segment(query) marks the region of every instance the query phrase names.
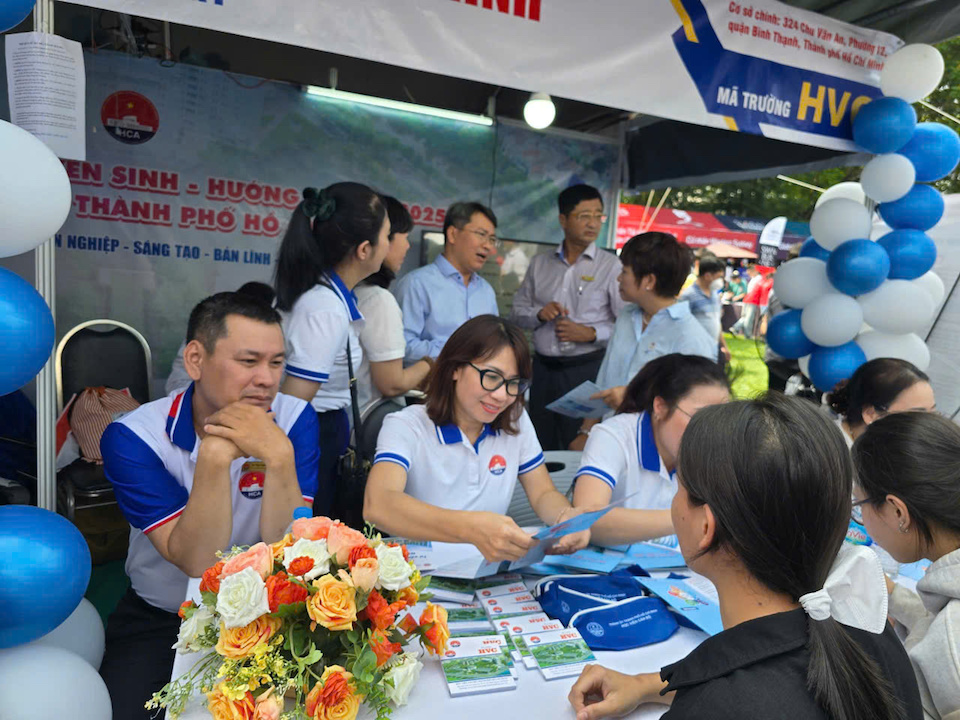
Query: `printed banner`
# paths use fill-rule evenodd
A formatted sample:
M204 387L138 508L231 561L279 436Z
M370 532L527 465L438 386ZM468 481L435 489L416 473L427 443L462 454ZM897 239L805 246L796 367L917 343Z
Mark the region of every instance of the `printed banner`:
M279 241L304 187L349 180L365 183L406 203L416 223L405 268L417 267L421 230L441 228L447 206L461 199L491 204L498 216L500 236L555 244L563 237L557 219L556 195L571 183L584 182L599 187L610 207L614 199L620 149L615 143L568 135L551 135L508 124L487 127L306 95L293 86L184 65L164 67L155 61L102 51L85 55L87 74L87 162L64 160L74 193L72 213L57 237L57 328L60 336L77 323L96 318L111 318L131 324L146 335L153 351L155 379L165 378L184 334L189 311L202 297L255 280L271 282ZM9 117L2 91L0 117Z
M879 93L879 74L885 59L903 43L894 36L848 24L772 0L476 0L286 0L279 2L246 0L70 0L80 4L305 47L509 87L543 92L605 106L829 148L852 150L850 114Z

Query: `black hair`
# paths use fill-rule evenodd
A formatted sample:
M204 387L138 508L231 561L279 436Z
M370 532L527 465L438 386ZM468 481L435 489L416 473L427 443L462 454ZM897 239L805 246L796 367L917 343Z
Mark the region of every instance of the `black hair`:
M244 283L236 292L253 298L269 306L273 304L275 297L274 289L266 283L255 281Z
M630 267L638 284L644 276L652 274L656 279L655 293L663 298L675 297L680 291L689 273L693 258L689 247L680 243L673 235L660 232L647 232L632 237L622 248L620 258L623 265Z
M193 308L188 321L186 341L198 340L208 353L213 353L218 340L226 336L227 332L226 321L228 316L237 315L263 323L281 325L281 318L278 312L268 304L253 296L236 291L218 293L204 299Z
M599 190L595 187L584 184L577 184L569 187L562 191L558 196L558 209L560 214L564 215L568 215L582 202L592 200L599 200L603 206L603 198Z
M454 227L460 230L471 221L474 215L478 213L483 215L496 227L498 224L497 218L492 209L477 202L466 202L464 201L455 203L449 207L445 215L443 226L444 237L446 238L448 228Z
M391 196L381 194L381 200L385 208L390 225L390 232L389 239L392 243L395 234L409 233L415 226L411 215L405 206L398 200ZM387 289L396 278L395 272L384 263L379 270L364 280L362 284L378 286Z
M847 421L849 425L856 427L864 423L862 415L864 409L871 406L879 413L885 413L902 392L919 382L929 382L929 377L915 366L907 361L895 358L878 358L862 364L848 380L839 382L827 398L830 407Z
M722 387L730 391L730 382L722 367L717 362L703 357L673 353L653 359L646 364L629 383L624 394L624 399L618 409L617 414L625 413L652 412L655 398L659 397L669 406L671 413L678 402L695 387L705 385Z
M680 446L678 480L686 490L693 505L709 505L717 524L711 544L700 555L723 549L736 556L751 576L768 588L796 600L822 588L845 537L851 509L852 465L841 430L811 402L774 393L762 398L705 407L692 416ZM890 683L877 664L833 617L821 621L809 619L807 684L826 716L834 720L892 720L904 717Z
M710 255L704 255L699 261L699 266L698 275L702 276L709 273L724 272L726 268L726 266L724 262L712 254Z
M927 547L934 542L932 527L939 527L960 537L960 427L936 413L908 412L888 415L869 425L864 433L855 441L852 452L857 481L874 507L882 506L888 494L896 496L905 504L918 531L919 538Z
M278 308L289 312L302 294L316 285L322 273L333 268L365 241L376 246L385 216L385 211L379 195L365 185L352 182L342 182L331 185L318 193L314 188L304 190L304 199L294 211L280 247L275 275Z

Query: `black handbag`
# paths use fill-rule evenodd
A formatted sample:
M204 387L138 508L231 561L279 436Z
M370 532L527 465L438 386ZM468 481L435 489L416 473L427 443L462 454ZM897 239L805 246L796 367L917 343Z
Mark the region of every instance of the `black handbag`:
M363 458L357 447L357 439L360 435L361 423L355 374L352 362L352 355L350 341L348 336L346 347L353 426L350 445L338 460L337 469L338 473L334 502L335 517L345 524L361 532L364 528L363 505L367 478L372 464L369 458Z

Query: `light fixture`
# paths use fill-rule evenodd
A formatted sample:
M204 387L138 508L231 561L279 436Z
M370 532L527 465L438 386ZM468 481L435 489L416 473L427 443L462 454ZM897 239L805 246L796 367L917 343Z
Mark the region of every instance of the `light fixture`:
M492 118L481 115L476 115L387 99L364 95L311 85L306 87L306 91L308 95L381 107L429 116L442 118L486 126L493 126Z
M536 129L543 129L549 127L554 121L556 114L556 108L550 96L545 93L537 92L531 94L530 98L524 106L524 118L528 125Z

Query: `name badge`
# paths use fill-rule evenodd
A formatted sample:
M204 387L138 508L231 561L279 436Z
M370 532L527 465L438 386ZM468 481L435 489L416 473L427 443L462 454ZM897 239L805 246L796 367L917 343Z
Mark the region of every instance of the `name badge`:
M262 496L266 467L264 462L260 461L248 461L242 465L239 483L239 489L243 496L249 499L257 499Z
M594 276L585 275L581 275L581 280L585 282L592 282L596 279L595 278Z

